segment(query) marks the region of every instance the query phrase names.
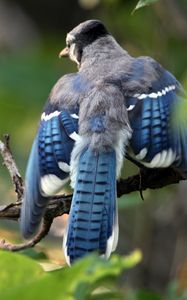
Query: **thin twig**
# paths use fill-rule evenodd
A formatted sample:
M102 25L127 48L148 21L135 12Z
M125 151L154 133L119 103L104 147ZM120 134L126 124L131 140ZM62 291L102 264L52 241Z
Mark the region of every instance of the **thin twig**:
M141 169L141 186L140 183L140 174L137 174L127 178L128 179L120 179L117 183L117 196L120 197L124 195L124 194L128 194L135 191L143 191L147 189L157 189L162 188L168 185L179 183L181 181L186 179L176 170L171 167L170 168L156 169Z
M43 222L40 229L38 233L34 238L27 242L16 245L6 242L4 239L0 240L0 249L2 249L10 251L18 251L29 248L33 247L41 241L48 233L52 224L54 218L60 216L64 214L69 213L71 202L71 196L65 196L65 195L61 197L57 197L51 200L50 201L49 203L43 219ZM18 220L20 215L21 207L21 203L12 203L6 206L0 206L0 219L5 219Z
M24 188L23 181L20 174L17 166L11 152L10 147L9 141L10 139L9 135L6 134L5 136L4 134L5 142L4 144L0 139L0 152L2 156L3 160L3 162L9 172L11 178L15 189L15 191L17 194L17 200L20 201L21 201L23 194Z
M16 245L7 242L3 239L4 240L0 240L0 249L11 251L13 251L13 252L22 250L33 247L41 241L48 233L50 229L51 225L53 221L52 217L47 219L45 218L44 217L42 225L37 235L31 240L27 242Z

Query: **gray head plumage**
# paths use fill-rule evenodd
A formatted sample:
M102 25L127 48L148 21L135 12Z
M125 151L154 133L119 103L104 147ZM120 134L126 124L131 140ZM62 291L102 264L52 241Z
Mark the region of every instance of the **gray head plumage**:
M97 39L103 36L105 36L109 34L106 28L102 22L98 20L89 20L82 23L81 23L72 30L69 34L67 34L74 38L73 39L74 42L79 42L81 43L83 47L91 43Z
M109 34L109 33L101 21L97 20L89 20L82 23L81 23L68 33L66 39L66 48L61 51L60 56L60 57L64 56L68 56L79 65L81 61L83 50L88 46L94 42L102 37L110 35Z

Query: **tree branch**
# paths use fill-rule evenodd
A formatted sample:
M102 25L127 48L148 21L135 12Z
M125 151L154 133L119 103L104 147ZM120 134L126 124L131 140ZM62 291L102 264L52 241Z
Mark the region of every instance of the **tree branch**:
M185 180L185 178L178 172L172 168L170 167L171 168L155 169L150 169L146 168L140 169L140 173L127 178L128 179L120 179L117 183L117 196L120 197L125 194L128 194L135 191L142 191L148 189L158 189L166 186L172 184L178 183L183 180Z
M23 181L20 174L14 159L11 152L9 142L10 138L8 134L6 134L5 136L4 134L5 143L3 143L0 139L0 152L3 159L3 163L6 167L9 173L13 183L15 190L15 191L17 194L17 200L20 201L21 201L24 189L23 182Z
M125 179L120 179L117 183L117 196L120 197L125 194L128 194L135 191L139 191L141 192L149 188L152 189L161 188L170 184L177 183L184 179L179 173L172 168L160 169L153 169L141 168L140 173ZM50 200L45 213L41 227L37 235L31 240L21 244L15 245L6 242L4 239L0 241L0 249L3 249L11 251L17 251L32 247L38 243L47 235L49 231L54 218L69 213L71 204L72 195L63 195L54 197ZM16 203L11 203L7 205L0 206L0 219L18 220L20 216L21 205L24 191L23 181L11 152L9 144L9 137L7 134L5 137L5 142L0 141L0 152L3 159L3 163L8 170L14 186L17 195L17 199Z

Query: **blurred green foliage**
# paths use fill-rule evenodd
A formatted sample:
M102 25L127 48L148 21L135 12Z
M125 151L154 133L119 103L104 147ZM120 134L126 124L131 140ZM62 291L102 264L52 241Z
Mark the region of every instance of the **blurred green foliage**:
M0 291L1 299L5 300L16 299L32 300L35 299L74 300L72 299L81 300L123 299L122 295L115 287L115 283L117 278L122 271L133 267L141 260L141 254L138 250L126 257L112 256L109 262L95 255L90 256L77 262L70 268L67 267L62 269L46 273L42 269L37 262L29 258L23 256L19 254L16 254L0 251Z
M123 291L119 287L117 279L122 272L130 269L140 262L141 258L141 253L137 250L125 257L121 256L113 255L109 261L101 258L95 255L91 255L75 263L71 268L67 267L62 268L51 271L45 272L38 262L28 257L18 254L7 252L0 250L0 291L1 299L6 300L16 300L20 299L29 300L37 299L44 300L92 300L162 300L186 300L187 293L179 291L175 283L171 284L163 297L157 293L148 290L142 289L137 290L127 289Z
M139 0L136 6L133 11L134 13L136 9L137 11L138 9L151 4L156 2L160 0Z
M61 41L60 40L57 48L55 41L48 40L44 42L43 47L37 47L37 45L33 45L33 49L23 50L21 52L7 55L2 55L0 58L0 135L1 139L5 132L11 135L11 146L18 165L23 175L25 170L25 165L31 146L32 141L35 135L39 121L42 109L52 87L57 80L59 78L65 73L71 71L71 64L69 64L67 60L59 61L58 54L60 50ZM0 183L0 192L4 197L4 202L8 201L10 196L7 190L11 189L11 183L8 177L7 171L3 168L1 168ZM76 69L72 64L72 70Z

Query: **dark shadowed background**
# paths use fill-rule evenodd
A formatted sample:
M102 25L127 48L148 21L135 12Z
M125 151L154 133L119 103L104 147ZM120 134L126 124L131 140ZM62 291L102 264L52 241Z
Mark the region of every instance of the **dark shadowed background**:
M132 15L131 13L137 2L136 0L70 0L66 1L58 0L26 0L0 0L0 137L5 133L11 134L11 146L22 175L24 175L27 159L33 138L35 134L42 108L54 83L62 75L76 70L76 66L68 60L59 60L58 54L65 44L65 34L80 22L87 19L96 18L101 19L118 41L133 56L146 55L152 56L172 72L187 89L187 0L162 0L149 7L139 10ZM120 215L120 238L117 253L126 254L137 247L143 251L143 262L121 280L122 289L125 286L147 288L164 292L172 286L176 280L180 289L187 287L187 181L181 184L155 191L147 191L143 194L146 201L142 201L140 196L137 192L119 199ZM40 245L55 261L55 256L60 258L63 222L60 220L55 222L49 237ZM15 197L6 169L0 164L0 204L13 201ZM20 241L17 223L0 221L0 237L7 237L13 241ZM127 163L124 168L123 175L128 176L135 169Z

